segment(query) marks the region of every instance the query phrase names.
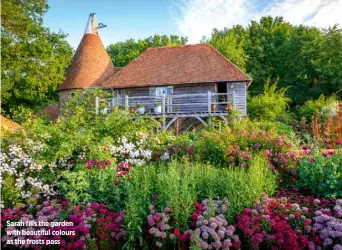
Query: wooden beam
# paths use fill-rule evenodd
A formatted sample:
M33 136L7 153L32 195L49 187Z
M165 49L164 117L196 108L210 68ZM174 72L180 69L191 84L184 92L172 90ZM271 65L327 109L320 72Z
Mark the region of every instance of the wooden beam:
M194 118L197 118L200 122L206 126L209 126L207 124L201 117L197 116Z
M178 116L176 116L166 125L165 130L169 128L172 124L174 122L178 119Z

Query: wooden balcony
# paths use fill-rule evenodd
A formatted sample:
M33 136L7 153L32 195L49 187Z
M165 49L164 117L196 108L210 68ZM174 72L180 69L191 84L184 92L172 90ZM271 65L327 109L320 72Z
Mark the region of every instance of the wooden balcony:
M102 98L96 97L95 105L96 109L96 115L103 114L107 114L119 109L129 112L134 108L134 113L137 118L145 117L154 119L161 118L163 122L162 129L167 129L179 118L196 118L203 124L206 126L211 126L202 118L211 117L219 117L226 123L228 123L227 117L229 109L231 108L235 109L235 91L227 93L212 93L210 92L202 94L163 95L161 96L130 96L106 98Z

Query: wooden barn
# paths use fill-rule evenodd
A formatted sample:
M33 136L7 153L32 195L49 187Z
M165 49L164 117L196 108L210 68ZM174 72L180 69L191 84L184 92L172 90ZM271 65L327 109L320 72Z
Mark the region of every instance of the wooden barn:
M128 110L133 109L139 114L149 114L153 116L167 118L163 123L164 130L169 127L179 118L194 118L206 125L204 118L211 116L220 117L227 122L228 111L232 108L239 110L242 117L247 115L246 100L248 87L252 79L210 45L203 44L149 48L124 68L114 67L99 37L95 14L91 14L89 18L84 36L76 52L72 63L67 73L65 81L59 87L60 105L71 98L75 90L98 87L108 90L112 94L112 98L102 99L96 98L96 108L98 113L110 113L118 107ZM105 108L102 107L105 101Z

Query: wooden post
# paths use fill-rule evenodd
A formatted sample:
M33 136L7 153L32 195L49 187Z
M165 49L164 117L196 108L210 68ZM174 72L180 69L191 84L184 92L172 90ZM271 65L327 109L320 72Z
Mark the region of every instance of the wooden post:
M129 107L129 100L127 95L125 95L125 110L128 111Z
M113 95L112 102L111 107L112 105L111 109L113 113L114 110L115 104L115 98Z
M164 93L162 96L162 114L165 114L166 98L166 96Z
M95 100L95 111L96 117L98 115L99 111L99 97L96 97Z
M232 99L233 105L233 109L236 109L236 104L235 100L236 96L235 90L233 90L233 101Z
M211 111L211 93L212 92L208 91L208 113L212 112Z

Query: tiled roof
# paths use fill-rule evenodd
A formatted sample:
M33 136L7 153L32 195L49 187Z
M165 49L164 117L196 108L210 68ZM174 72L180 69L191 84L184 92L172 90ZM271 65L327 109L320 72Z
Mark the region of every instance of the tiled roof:
M43 115L49 116L47 117L52 121L54 121L58 119L59 113L59 105L57 104L51 104L49 105L38 112L38 114Z
M0 118L1 118L0 123L1 121L1 130L5 129L6 130L13 132L19 129L20 127L20 125L12 121L1 115Z
M136 59L117 73L106 82L101 85L105 88L126 87L132 87L187 83L211 82L226 81L249 81L253 80L210 45L206 44L199 44L197 45L171 46L158 48L149 48Z
M78 89L97 86L106 81L114 74L114 66L100 39L98 35L93 33L88 33L83 36L80 44L77 49L72 62L67 72L66 77L63 83L59 86L58 90Z

